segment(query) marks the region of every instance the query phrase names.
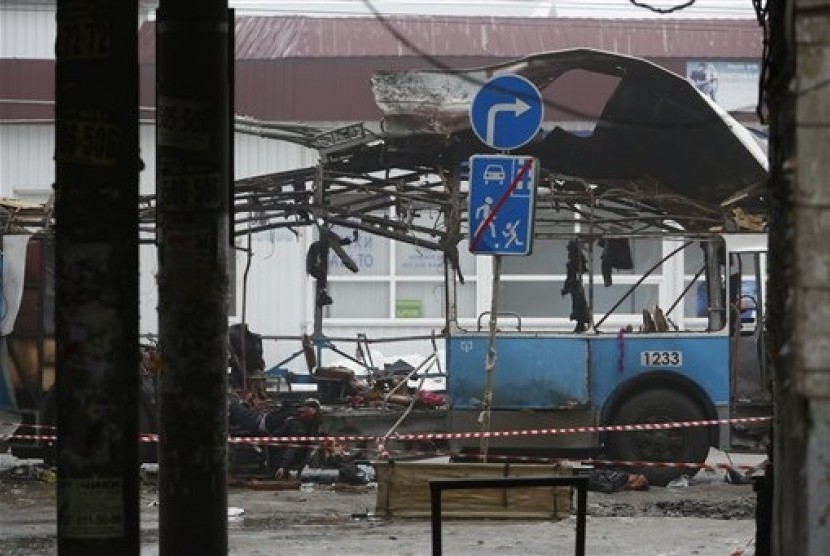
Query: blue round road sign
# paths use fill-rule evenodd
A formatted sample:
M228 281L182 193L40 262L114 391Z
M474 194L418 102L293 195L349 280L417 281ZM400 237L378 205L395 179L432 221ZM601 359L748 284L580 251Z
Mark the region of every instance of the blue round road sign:
M481 141L492 148L505 150L517 148L529 142L537 133L541 125L543 117L543 106L540 92L533 83L521 76L509 74L492 78L484 84L473 99L470 109L470 118L473 131Z

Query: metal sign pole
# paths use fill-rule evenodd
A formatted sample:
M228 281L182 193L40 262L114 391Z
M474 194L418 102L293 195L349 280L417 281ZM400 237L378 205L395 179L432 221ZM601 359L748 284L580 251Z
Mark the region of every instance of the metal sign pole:
M502 151L502 155L472 155L469 165L469 179L470 187L468 216L470 252L478 254L488 253L494 256L489 333L482 410L479 417L482 432L481 451L483 462L487 462L489 446L488 434L491 428L492 378L496 362L496 348L495 341L498 317L498 300L502 255L529 255L532 249L535 187L538 176L538 161L531 157L512 157L506 153L531 141L540 129L544 111L541 94L532 82L521 76L508 74L493 77L479 89L470 105L470 127L483 144Z
M483 398L483 407L479 418L482 432L489 433L491 429L492 383L492 377L496 362L496 351L495 340L497 329L498 307L498 296L500 280L502 255L494 255L494 263L492 285L491 303L487 357L485 368L485 388ZM485 434L481 438L481 447L482 461L486 463L488 458L489 442L489 437Z

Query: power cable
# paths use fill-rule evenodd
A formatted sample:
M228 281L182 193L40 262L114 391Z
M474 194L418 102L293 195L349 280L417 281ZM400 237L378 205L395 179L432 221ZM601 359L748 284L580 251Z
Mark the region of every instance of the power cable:
M646 9L655 13L663 15L677 12L693 6L696 0L688 0L682 3L666 8L662 8L637 0L629 0L632 5L637 7Z

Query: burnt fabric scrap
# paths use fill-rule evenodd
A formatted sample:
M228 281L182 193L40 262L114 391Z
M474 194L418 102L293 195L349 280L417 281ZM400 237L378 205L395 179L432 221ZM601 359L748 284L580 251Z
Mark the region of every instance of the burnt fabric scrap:
M601 257L601 269L605 287L612 286L612 269L623 270L629 270L633 269L633 261L629 242L627 238L600 238L597 243L603 250Z
M594 469L589 472L588 490L606 493L612 493L625 490L629 478L629 474L618 470L600 469Z
M565 295L570 294L572 299L572 305L570 319L576 321L574 332L579 333L585 331L590 320L589 310L581 277L586 270L587 264L584 254L581 251L577 240L571 240L568 244L568 259L566 265L566 279L560 294Z

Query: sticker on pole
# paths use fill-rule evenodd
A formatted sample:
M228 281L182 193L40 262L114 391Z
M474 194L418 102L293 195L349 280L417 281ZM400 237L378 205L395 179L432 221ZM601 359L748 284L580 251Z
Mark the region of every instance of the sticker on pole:
M543 106L541 94L534 84L525 78L517 75L508 74L492 78L481 87L473 99L470 109L471 126L477 137L485 144L495 149L506 150L517 148L529 142L538 132L543 119Z
M526 156L488 155L475 155L470 158L468 209L469 221L469 251L476 254L529 255L532 248L536 184L538 180L539 166L538 159Z

